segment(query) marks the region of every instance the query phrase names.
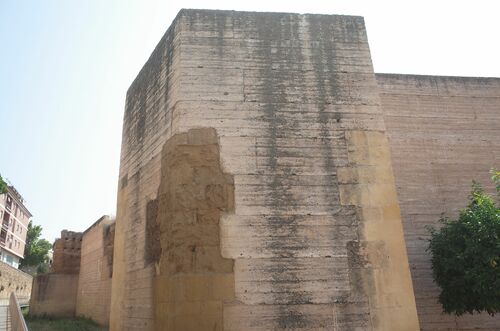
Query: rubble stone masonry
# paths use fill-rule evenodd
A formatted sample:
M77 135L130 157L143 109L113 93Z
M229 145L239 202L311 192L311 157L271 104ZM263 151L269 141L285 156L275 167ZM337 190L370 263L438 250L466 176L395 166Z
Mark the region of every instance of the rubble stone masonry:
M377 82L373 71L364 23L362 17L194 10L182 10L173 23L128 91L124 118L113 271L110 330L418 330L419 326L392 167L390 146L387 138Z
M232 212L234 208L234 185L232 176L223 173L220 165L218 139L214 129L191 129L187 133L177 134L167 141L162 152L162 175L157 200L150 202L157 205L157 212L147 214L148 229L147 238L148 242L155 242L160 245L154 250L160 253L155 255L156 272L154 282L155 330L221 330L223 325L223 307L235 300L234 281L234 260L222 257L220 249L220 233L219 220L223 212ZM152 236L160 234L159 241ZM152 211L156 208L148 208Z

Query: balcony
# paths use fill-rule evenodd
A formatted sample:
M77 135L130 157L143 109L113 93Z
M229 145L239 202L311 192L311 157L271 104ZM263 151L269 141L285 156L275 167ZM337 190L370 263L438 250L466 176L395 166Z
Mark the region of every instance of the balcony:
M0 244L4 246L6 245L7 235L7 231L3 229L0 232Z

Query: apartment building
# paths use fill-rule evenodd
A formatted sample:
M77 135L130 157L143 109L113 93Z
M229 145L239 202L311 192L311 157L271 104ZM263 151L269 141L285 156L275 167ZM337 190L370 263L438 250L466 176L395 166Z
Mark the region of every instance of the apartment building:
M4 194L0 194L0 219L2 223L0 231L0 261L4 262L18 269L20 261L24 256L25 243L27 234L28 224L32 215L25 206L23 198L13 186L8 186L8 191Z

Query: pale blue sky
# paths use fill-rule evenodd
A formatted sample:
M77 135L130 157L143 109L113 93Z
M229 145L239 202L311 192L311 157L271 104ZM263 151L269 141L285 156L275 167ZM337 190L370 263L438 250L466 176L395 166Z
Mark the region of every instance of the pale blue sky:
M45 237L52 241L62 229L83 231L102 215L115 213L122 120L126 90L179 10L183 8L201 8L361 15L365 17L375 70L379 72L500 77L499 12L495 1L337 1L333 0L283 1L206 1L136 0L36 1L0 0L0 136L1 142L0 173L14 184L26 200L35 222L43 226Z

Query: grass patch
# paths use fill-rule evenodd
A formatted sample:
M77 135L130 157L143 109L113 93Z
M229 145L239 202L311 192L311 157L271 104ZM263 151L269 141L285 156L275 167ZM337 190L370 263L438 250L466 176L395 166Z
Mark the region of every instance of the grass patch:
M27 316L26 321L27 325L30 331L107 331L107 329L102 327L98 325L90 319L80 318L63 318L41 317L31 317Z

